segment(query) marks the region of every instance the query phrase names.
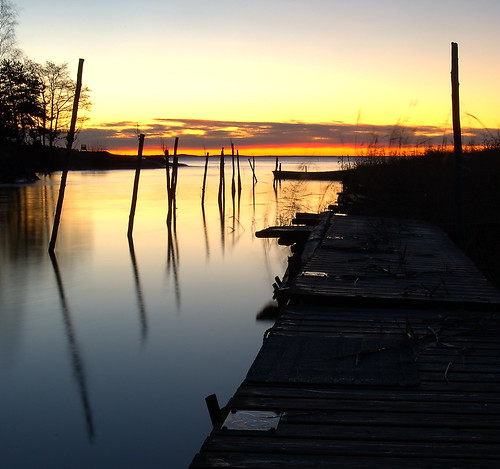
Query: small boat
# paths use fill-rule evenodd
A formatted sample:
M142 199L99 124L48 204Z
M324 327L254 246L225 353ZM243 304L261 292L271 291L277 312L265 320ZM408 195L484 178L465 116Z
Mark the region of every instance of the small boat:
M343 170L321 171L301 171L279 170L273 170L274 180L322 180L341 181L343 177L347 172Z

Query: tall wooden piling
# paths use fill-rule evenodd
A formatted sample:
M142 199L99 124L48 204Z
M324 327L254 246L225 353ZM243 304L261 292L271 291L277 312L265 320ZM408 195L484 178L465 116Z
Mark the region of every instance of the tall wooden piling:
M69 166L69 161L74 139L77 117L78 108L82 84L83 64L85 60L80 58L77 73L77 79L73 104L72 115L69 132L68 131L66 154L64 167L61 178L59 193L56 209L53 227L49 247L49 252L53 253L55 248L62 210Z
M164 155L165 153L165 158L166 168L165 166L166 174L166 181L167 201L167 207L170 208L170 178L171 180L170 173L170 165L169 150L165 148Z
M169 161L167 156L167 169L166 167L167 175L167 217L166 221L168 225L173 220L175 225L176 219L173 215L176 209L176 192L178 180L178 147L179 137L175 137L174 152L173 156L172 169L171 174L169 168Z
M461 124L460 117L459 81L458 47L458 43L452 43L451 46L452 57L451 72L452 96L452 109L453 125L454 147L455 158L461 158L462 154Z
M222 148L220 158L220 175L218 197L218 201L220 221L221 239L221 246L223 253L225 248L225 180L224 157L224 148Z
M237 161L237 171L238 189L238 196L240 197L242 189L241 175L240 168L240 162L239 151L238 149L236 153Z
M130 212L129 217L128 231L127 235L130 240L132 236L136 207L141 167L142 155L145 135L140 133L139 140L137 162L134 180L133 192Z
M232 166L232 183L231 190L233 201L234 201L236 191L235 180L235 154L234 145L231 141L231 146Z
M172 184L173 192L172 196L175 200L177 184L178 176L178 149L179 137L175 137L174 148L173 160L172 177Z
M208 166L209 156L209 154L210 153L206 152L206 156L205 163L203 181L202 190L202 194L201 203L202 207L204 206L205 194L206 183Z
M221 209L224 207L225 203L225 186L224 163L224 148L221 149L220 160L220 176L219 183L218 196L218 200L219 208Z
M458 43L451 42L451 76L452 98L452 113L453 125L454 147L455 169L455 194L456 212L457 234L463 236L463 157L461 131L460 110L459 85Z
M170 190L169 192L170 196L169 203L169 207L171 210L175 210L176 200L176 193L178 178L178 147L179 137L175 137L173 157L172 168L172 174L170 182Z
M252 168L253 178L253 182L254 184L258 182L256 175L255 167L255 157L252 157L252 159L248 158L248 160L251 170Z

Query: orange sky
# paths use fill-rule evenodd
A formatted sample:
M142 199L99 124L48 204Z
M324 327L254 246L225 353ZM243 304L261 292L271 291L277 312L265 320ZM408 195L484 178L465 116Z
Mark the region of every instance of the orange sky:
M186 119L162 120L139 129L132 123L122 122L113 126L91 127L84 129L78 139L79 142L103 142L103 146L87 144L87 150L106 150L120 154L137 154L138 133L146 134L143 155L159 155L167 148L172 155L175 137L179 137L179 153L203 156L208 152L212 155L220 154L222 147L228 154L232 142L239 153L247 156L277 155L326 156L382 154L419 154L427 149L452 145L453 138L451 124L443 128L436 126L411 126L398 123L394 125L350 124L339 122L324 123L278 122L239 122ZM463 145L482 144L486 139L495 137L495 130L491 129L463 127Z
M93 107L77 142L91 148L135 152L138 131L146 134L145 153L159 153L163 143L179 135L181 151L199 154L229 146L230 139L250 154L286 146L310 155L393 145L399 137L415 149L427 144L441 144L448 139L451 123L450 42L459 43L462 120L464 129L474 129L474 141L481 140L500 129L500 91L500 50L498 46L498 23L500 4L498 0L457 1L356 0L333 2L321 0L302 2L291 0L236 2L230 0L167 2L144 0L140 5L112 0L107 2L65 3L62 9L59 0L19 0L18 46L34 61L68 62L75 75L79 56L85 59L83 82L90 88Z

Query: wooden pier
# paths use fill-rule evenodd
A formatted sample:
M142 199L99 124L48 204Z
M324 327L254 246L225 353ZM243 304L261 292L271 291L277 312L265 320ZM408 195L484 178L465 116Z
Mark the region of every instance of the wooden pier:
M375 468L497 468L500 454L500 295L438 228L417 221L336 215L324 213L303 243L303 229L297 231L298 243L284 279L274 285L281 312L274 326L266 333L263 345L242 384L221 412L210 435L191 464L192 468L228 467L242 468L310 467ZM291 231L276 230L276 236L286 236L289 245ZM272 236L272 228L257 235Z

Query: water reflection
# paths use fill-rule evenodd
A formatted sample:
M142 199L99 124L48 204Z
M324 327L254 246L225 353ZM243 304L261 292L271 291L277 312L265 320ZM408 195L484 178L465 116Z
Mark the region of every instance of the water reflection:
M287 181L274 181L273 188L275 196L276 210L275 225L289 225L297 213L301 212L320 213L327 210L328 206L336 202L339 193L342 189L342 183L339 181L320 181L291 180Z
M87 433L89 440L93 440L95 433L95 429L89 395L85 369L72 318L69 306L67 301L62 278L57 261L55 253L51 251L50 256L56 280L62 312L64 326L73 373L75 379L77 384L86 424Z
M128 238L129 248L133 272L134 282L136 292L138 308L139 308L139 314L141 330L141 336L143 343L146 340L148 331L148 324L147 315L143 293L140 278L138 266L136 258L133 237L129 236Z
M78 172L70 174L57 249L57 258L49 259L47 249L58 186L49 178L29 187L0 188L0 252L2 271L0 290L1 349L2 357L0 380L6 384L6 399L0 402L7 453L1 454L9 467L36 467L42 457L56 459L62 467L186 467L211 427L202 398L213 391L226 400L236 389L258 351L266 324L260 318L270 318L273 278L283 273L289 251L278 247L275 240L256 240L254 232L288 217L286 199L294 196L301 211L316 210L325 187L312 185L306 190L290 189L287 180L273 192L271 166L259 161L258 184L249 169L242 172L242 192L236 183L235 197L231 200L222 193L218 204L219 165L215 165L207 175L205 201L200 214L200 192L204 166L180 167L177 204L165 214L165 170L145 170L139 195L133 241L127 244L126 228L130 205L130 184L134 172L85 173ZM19 441L29 441L30 452L15 451ZM26 409L21 422L17 409ZM6 348L9 338L14 345Z
M179 278L179 250L177 234L177 222L175 202L174 200L174 205L168 208L166 228L167 228L167 278L172 274L173 278L175 296L177 309L180 309L181 303L181 290Z
M225 195L222 195L219 199L219 205L218 203L219 208L220 230L220 240L221 250L224 255L225 249L225 229L226 231L225 222L226 224L225 216L226 218L225 211Z
M50 233L47 221L52 215L55 205L55 191L52 185L35 185L32 190L27 191L25 186L11 187L4 187L1 192L2 206L0 213L0 226L2 241L2 247L9 256L22 258L37 250L41 246L47 246Z
M202 219L204 238L205 242L206 258L208 261L210 258L210 246L208 233L205 210L204 203L201 208L202 210Z

